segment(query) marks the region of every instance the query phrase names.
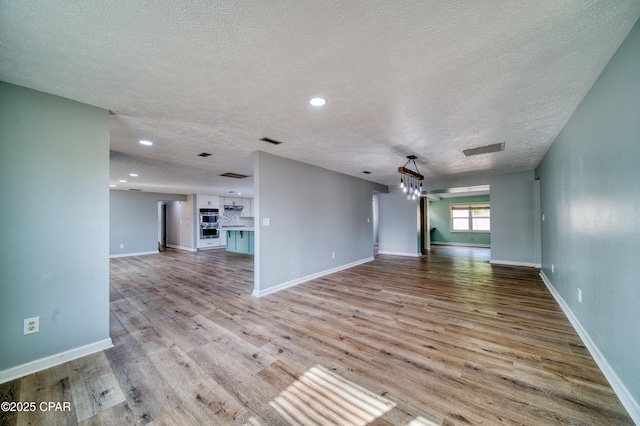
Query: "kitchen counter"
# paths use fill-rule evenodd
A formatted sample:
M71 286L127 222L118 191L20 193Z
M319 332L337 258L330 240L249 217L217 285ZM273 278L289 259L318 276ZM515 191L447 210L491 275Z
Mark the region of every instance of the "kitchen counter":
M219 228L222 231L249 231L254 232L254 227L240 226L232 226L226 227L228 226L224 226Z

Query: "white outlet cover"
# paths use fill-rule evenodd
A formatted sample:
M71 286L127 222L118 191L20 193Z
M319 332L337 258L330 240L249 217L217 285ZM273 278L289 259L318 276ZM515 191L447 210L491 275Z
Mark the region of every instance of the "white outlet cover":
M263 226L267 227L270 226L270 218L263 218Z
M25 335L39 332L39 317L32 317L34 318L30 318L24 319L23 331L23 335Z

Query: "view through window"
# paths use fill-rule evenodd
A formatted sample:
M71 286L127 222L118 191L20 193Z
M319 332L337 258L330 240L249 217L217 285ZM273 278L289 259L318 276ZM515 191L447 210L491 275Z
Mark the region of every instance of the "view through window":
M451 216L451 232L490 232L490 203L475 203L473 204L450 204Z

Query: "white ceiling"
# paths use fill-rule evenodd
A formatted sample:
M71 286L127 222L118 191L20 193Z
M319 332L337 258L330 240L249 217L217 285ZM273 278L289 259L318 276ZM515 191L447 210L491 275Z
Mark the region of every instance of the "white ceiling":
M253 179L239 181L218 176L227 171L252 175L252 151L261 150L385 184L397 184L397 169L409 154L417 154L420 170L428 181L533 169L639 17L639 0L445 1L400 1L378 0L338 1L153 1L51 0L47 1L3 1L0 7L0 79L111 110L111 182L128 179L119 189L136 188L155 192L224 194L232 190L252 195ZM459 150L506 141L506 151L465 158ZM306 102L316 94L328 98L327 106L317 109ZM258 140L265 136L285 142L275 147ZM151 148L138 145L139 138L156 142ZM215 154L207 159L196 156L202 151Z

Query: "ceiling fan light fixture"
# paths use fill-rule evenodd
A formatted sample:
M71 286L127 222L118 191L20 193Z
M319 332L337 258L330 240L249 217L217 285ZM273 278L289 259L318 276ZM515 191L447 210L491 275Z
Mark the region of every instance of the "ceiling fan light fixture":
M422 181L424 180L424 176L420 174L415 160L417 157L413 155L406 156L408 160L403 166L398 168L398 172L400 173L400 187L403 193L407 195L407 200L415 200L420 197L423 189ZM412 163L415 170L411 169Z

